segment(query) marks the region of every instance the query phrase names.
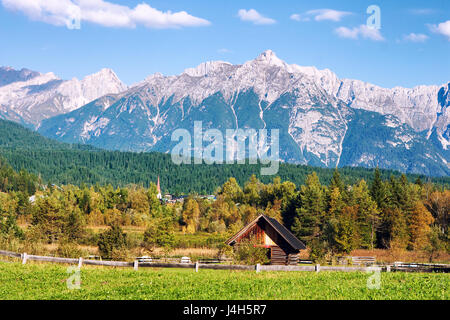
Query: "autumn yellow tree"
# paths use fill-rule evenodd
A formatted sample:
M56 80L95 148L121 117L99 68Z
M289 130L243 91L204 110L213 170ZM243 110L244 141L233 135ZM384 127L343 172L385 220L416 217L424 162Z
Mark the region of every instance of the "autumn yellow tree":
M264 213L269 217L273 218L280 222L282 222L281 209L281 200L277 199L275 199L273 204L269 202L268 206L266 208Z
M340 189L336 187L331 190L330 197L327 219L335 218L339 216L341 214L345 204L342 198Z
M229 180L224 183L222 187L218 190L218 195L222 195L226 198L225 199L234 201L236 203L242 203L243 197L243 192L236 180L235 178L230 178Z
M431 231L431 225L434 221L434 220L430 212L425 207L422 202L417 202L412 213L409 226L410 240L409 247L414 250L421 249L425 248L429 243L429 235Z
M190 197L185 200L185 201L183 205L182 218L184 224L183 227L183 232L190 234L192 234L196 232L199 224L200 212L199 206L197 202L194 198Z
M448 227L450 207L450 190L446 190L442 192L438 191L434 192L430 195L428 200L425 204L427 208L432 214L439 229L441 234L448 235Z

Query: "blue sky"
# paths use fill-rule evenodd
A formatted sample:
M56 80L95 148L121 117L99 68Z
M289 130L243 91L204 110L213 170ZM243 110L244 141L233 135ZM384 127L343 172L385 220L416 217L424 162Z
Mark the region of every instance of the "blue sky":
M42 72L53 72L64 79L81 78L105 67L113 69L125 83L132 84L142 80L152 73L179 74L185 69L210 60L222 60L237 64L253 59L266 49L271 49L282 59L289 63L330 69L340 77L364 80L385 87L403 86L410 87L421 84L440 84L450 81L450 0L407 1L377 0L322 1L280 0L275 1L233 0L141 0L137 1L91 0L0 0L0 64L17 68L25 67ZM371 4L377 4L381 11L381 30L367 29L366 22L369 16L366 11ZM81 17L81 29L71 29L65 25L69 14Z

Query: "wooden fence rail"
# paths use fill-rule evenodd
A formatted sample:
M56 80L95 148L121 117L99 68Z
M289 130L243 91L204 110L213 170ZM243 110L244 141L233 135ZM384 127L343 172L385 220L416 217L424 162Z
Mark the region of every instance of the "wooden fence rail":
M5 256L19 258L21 258L22 254L8 251L0 250L0 255Z
M197 273L199 269L226 270L255 270L256 272L267 271L307 271L312 272L327 271L350 272L364 272L372 269L365 267L329 266L312 265L300 266L272 265L234 265L230 264L192 263L164 263L156 261L154 262L140 262L137 260L133 262L113 261L89 260L69 258L54 257L23 254L8 251L0 250L0 256L5 256L13 258L18 258L22 260L22 264L26 264L27 260L45 262L69 264L78 264L79 269L84 265L104 266L117 267L131 267L138 271L138 267L147 268L175 268L194 269ZM421 272L450 272L450 265L426 265L414 264L414 271ZM391 266L377 266L377 270L385 272L398 271L411 271L411 266L404 264Z
M450 271L450 265L446 264L434 264L414 263L410 263L396 262L392 267L392 271L413 272L423 272L432 273L430 272L439 273L449 273Z

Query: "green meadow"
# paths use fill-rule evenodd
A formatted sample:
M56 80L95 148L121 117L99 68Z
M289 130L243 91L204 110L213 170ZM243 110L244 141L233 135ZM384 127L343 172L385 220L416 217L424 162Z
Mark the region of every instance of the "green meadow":
M201 270L197 273L188 269L146 269L142 268L137 271L130 269L98 267L82 267L80 289L68 289L66 280L72 276L67 271L67 266L33 263L25 265L18 263L10 263L0 262L0 300L17 299L33 300L38 299L62 299L67 300L93 299L112 299L117 300L141 299L156 300L160 299L179 300L207 299L230 300L247 300L272 299L276 300L295 299L361 299L365 300L396 299L430 299L449 300L450 274L414 273L381 273L380 289L369 289L366 285L371 274L360 272L266 272L258 273L247 271L235 271Z

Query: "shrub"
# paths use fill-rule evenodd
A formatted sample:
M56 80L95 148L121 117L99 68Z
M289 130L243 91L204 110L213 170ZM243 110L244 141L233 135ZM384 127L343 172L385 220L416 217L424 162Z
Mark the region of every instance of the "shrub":
M267 264L269 261L268 255L269 249L267 248L257 246L258 243L253 239L248 240L244 238L240 243L236 245L234 253L234 261L238 264L245 264L249 265L262 264Z
M126 252L127 248L127 235L123 231L119 224L111 224L110 229L104 232L99 235L98 246L99 251L101 255L106 258L112 258L123 257L127 255L123 252Z
M56 256L60 257L71 258L77 258L81 257L86 256L86 252L80 248L79 247L76 243L63 241L59 243L59 244L56 251Z
M174 229L171 221L167 218L162 218L154 221L147 229L144 234L144 245L147 249L152 250L157 246L164 248L168 252L173 248L175 244L175 240Z
M326 242L318 240L319 239L316 239L312 240L309 247L310 247L310 251L309 256L310 260L311 260L316 263L324 263L327 259L328 254L329 256L329 252L328 247Z
M2 250L6 250L16 252L20 252L20 240L14 235L10 234L8 235L0 235L0 247Z
M217 258L221 259L222 258L234 257L233 256L233 248L227 244L223 243L221 243L218 247L218 253Z
M105 219L102 213L99 209L94 209L87 217L87 223L92 226L97 226L104 225L105 221Z
M175 234L176 244L176 248L217 248L221 246L227 239L227 235L221 234L197 233L195 234Z
M86 236L85 221L79 209L69 212L64 230L64 236L70 241L77 241L85 237Z

